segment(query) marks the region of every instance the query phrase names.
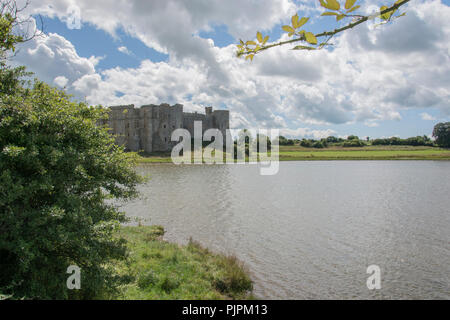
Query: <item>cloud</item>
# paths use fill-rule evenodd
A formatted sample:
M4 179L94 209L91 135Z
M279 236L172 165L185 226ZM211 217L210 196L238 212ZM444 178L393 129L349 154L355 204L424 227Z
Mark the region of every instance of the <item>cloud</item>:
M299 128L295 129L281 129L280 134L288 138L309 138L316 139L316 140L328 137L333 135L337 132L335 131L330 129L322 130L313 130L309 128Z
M422 120L429 121L433 121L437 120L436 118L429 114L425 112L423 113L421 113L420 116Z
M118 51L130 56L134 54L128 49L128 48L124 46L121 46L117 48Z
M224 106L231 110L233 127L268 127L283 128L296 135L321 135L323 131L313 131L306 126L361 123L372 128L385 120L401 120L403 110L434 108L450 115L450 22L450 7L439 1L412 1L407 10L407 15L391 24L372 30L363 24L333 39L334 49L314 52L293 51L286 47L273 48L256 57L253 63L236 58L234 45L218 49L210 39L203 39L197 35L202 30L209 30L214 25L225 25L235 38L252 38L257 30L269 30L298 9L313 11L322 10L306 1L293 2L288 0L239 1L235 0L149 1L139 0L118 2L114 7L104 0L94 1L78 0L77 4L80 8L82 20L113 35L122 27L128 34L141 40L148 46L171 55L168 61L155 63L146 59L136 68L113 68L98 72L95 67L101 57L84 58L79 56L71 43L58 34L52 34L34 41L18 56L21 63L28 65L40 77L51 82L57 77L63 76L68 80L66 85L80 97L85 97L89 103L109 105L133 103L137 105L163 102L184 104L187 110L201 110L203 105ZM34 12L62 18L66 15L68 5L75 2L67 0L55 1L44 0L32 3ZM126 53L130 49L120 46L119 51Z
M88 58L80 57L72 43L63 37L55 33L51 33L37 37L21 45L17 54L14 59L15 64L25 65L30 71L35 73L40 79L49 83L55 82L58 86L64 82L64 86L72 84L73 82L87 74L96 74L95 65L99 62L100 57L92 57Z
M60 87L65 87L67 84L69 80L64 76L60 76L56 77L53 81L54 83Z

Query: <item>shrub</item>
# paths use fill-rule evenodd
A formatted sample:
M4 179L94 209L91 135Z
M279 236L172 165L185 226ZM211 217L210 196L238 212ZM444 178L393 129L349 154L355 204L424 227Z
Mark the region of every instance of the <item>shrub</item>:
M96 125L107 114L102 107L93 108L81 103L71 102L66 94L37 80L31 90L17 87L14 94L0 93L0 271L0 292L11 295L15 298L61 299L70 297L77 298L95 298L107 293L120 283L112 271L103 266L112 259L123 259L126 255L124 241L111 237L119 224L126 221L126 217L111 204L104 202L108 198L129 199L137 194L136 185L140 180L133 167L133 159L118 147L105 128ZM72 264L81 268L82 289L71 291L66 289L67 269Z
M354 140L345 141L343 144L344 147L362 147L366 145L366 143L360 140L356 140L352 139Z
M325 147L323 142L321 141L317 141L313 143L312 146L314 148L323 148Z

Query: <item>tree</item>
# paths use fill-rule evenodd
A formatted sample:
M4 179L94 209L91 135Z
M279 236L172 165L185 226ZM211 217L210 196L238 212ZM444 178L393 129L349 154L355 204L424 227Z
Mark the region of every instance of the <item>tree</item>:
M287 139L287 138L283 136L279 136L279 145L284 146L291 146L295 144L294 140L290 139Z
M399 8L411 0L397 0L391 7L382 6L379 11L371 15L364 15L360 13L356 13L360 6L356 4L357 0L346 0L343 8L338 0L319 0L321 6L329 10L323 13L322 16L328 16L335 17L337 22L343 19L351 19L351 22L342 27L316 34L301 28L309 21L310 17L299 17L298 13L291 17L291 25L286 25L282 26L283 31L287 32L289 37L293 39L268 44L269 36L264 36L259 30L256 35L256 40L250 40L245 42L241 40L237 47L238 48L237 55L239 57L245 56L245 59L253 60L255 55L274 47L300 42L303 44L293 47L293 50L318 50L330 45L329 41L337 34L345 31L373 19L379 18L383 21L379 24L386 24L406 14L404 13L399 13ZM323 41L319 42L322 37Z
M1 55L0 130L0 295L15 298L61 299L68 298L89 298L104 297L121 281L107 264L115 259L124 259L126 255L125 242L113 236L119 225L127 220L126 216L107 200L112 198L126 200L137 195L136 185L142 180L135 171L133 158L116 145L105 127L96 124L108 114L103 107L90 107L82 103L73 102L66 93L37 80L32 84L24 86L21 78L25 68L15 69L8 68L6 57L25 38L14 36L12 26L18 21L7 11L1 11L0 20ZM81 291L69 291L66 286L67 268L72 265L81 267ZM11 1L1 2L11 5Z
M440 123L435 126L432 134L436 139L436 143L440 146L446 148L450 148L450 122L445 122L447 123Z

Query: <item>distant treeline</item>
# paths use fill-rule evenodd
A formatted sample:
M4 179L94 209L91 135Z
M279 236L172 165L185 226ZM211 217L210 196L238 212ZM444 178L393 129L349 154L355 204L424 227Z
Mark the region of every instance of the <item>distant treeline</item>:
M309 148L325 148L331 146L354 147L361 147L369 145L384 145L388 146L390 145L421 146L433 146L434 142L427 136L420 136L403 139L396 137L377 139L366 138L364 141L357 136L352 135L345 139L332 136L318 140L312 139L288 139L283 136L279 136L279 144L283 146L289 146L298 145Z

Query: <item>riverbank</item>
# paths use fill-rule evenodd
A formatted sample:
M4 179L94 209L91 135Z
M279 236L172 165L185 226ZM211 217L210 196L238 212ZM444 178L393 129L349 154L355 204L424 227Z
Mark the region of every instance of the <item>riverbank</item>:
M297 146L280 146L280 161L302 161L325 160L450 160L450 149L445 149L434 147L395 146L368 146L356 148L334 147L321 149L307 148ZM138 163L172 163L170 154L158 153L160 154L151 154L143 156L138 156Z
M143 226L133 227L127 226L120 229L118 236L127 240L130 253L128 261L118 263L115 267L118 274L130 277L131 282L121 287L117 299L171 300L178 299L206 300L241 299L251 299L252 282L246 270L240 262L234 257L215 254L204 248L191 240L187 245L183 246L161 240L165 230L159 226Z

